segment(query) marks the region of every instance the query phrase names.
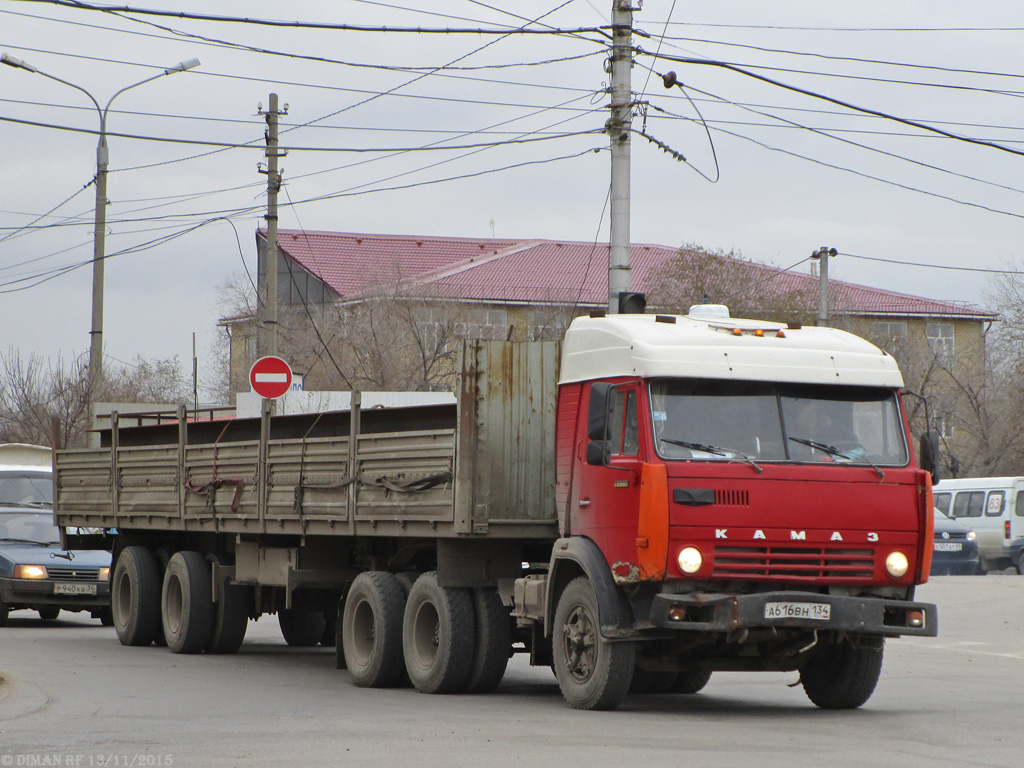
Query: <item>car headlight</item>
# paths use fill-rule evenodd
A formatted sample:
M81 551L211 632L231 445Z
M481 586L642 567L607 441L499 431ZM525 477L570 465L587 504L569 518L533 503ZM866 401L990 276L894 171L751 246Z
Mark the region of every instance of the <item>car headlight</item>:
M699 571L702 565L702 556L699 550L694 547L684 547L679 554L677 560L680 570L684 573L689 574L693 574Z
M895 551L888 555L885 562L886 569L890 576L894 578L900 578L906 574L909 568L909 562L907 557L903 552Z
M41 565L16 565L14 571L14 578L19 579L48 579L48 574L46 567Z
M109 581L110 573L110 567L100 567L98 574L98 581Z
M966 535L966 540L971 541L975 541L976 539L976 532L972 530L970 530Z

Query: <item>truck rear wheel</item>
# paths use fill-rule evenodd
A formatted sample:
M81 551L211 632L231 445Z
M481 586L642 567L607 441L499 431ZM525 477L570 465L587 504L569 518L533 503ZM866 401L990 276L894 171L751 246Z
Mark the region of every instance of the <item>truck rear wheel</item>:
M670 693L685 694L696 694L706 686L712 676L712 672L708 670L693 669L681 671L668 689Z
M125 646L147 646L153 643L161 632L161 587L160 572L155 554L145 546L133 545L124 548L118 556L111 583L111 615L119 641Z
M563 592L558 602L553 624L553 667L564 697L571 707L586 710L614 710L628 693L635 663L635 643L627 641L611 643L601 636L597 598L588 577L582 576L570 582Z
M635 666L628 693L632 695L661 694L669 692L677 679L677 673L670 671L654 671Z
M210 642L214 621L214 608L210 565L198 551L180 551L171 556L164 575L161 605L161 616L164 634L168 648L173 652L190 654L201 652Z
M217 601L214 605L212 626L209 640L205 648L206 652L216 654L232 654L237 652L243 643L249 621L249 606L252 601L252 592L250 587L234 584L221 580L217 586Z
M869 699L875 688L881 672L884 640L880 640L878 647L859 647L848 641L819 647L811 658L801 669L801 682L808 697L817 706L824 709L850 709L859 707Z
M423 693L451 693L465 689L473 663L476 638L472 597L467 589L439 587L435 571L418 578L410 591L404 614L402 638L406 669L415 688Z
M298 647L315 647L323 636L326 626L326 619L322 610L312 610L300 607L289 609L282 609L278 611L278 619L283 638L289 646Z
M475 620L475 646L473 662L465 691L469 693L488 693L498 687L504 675L510 656L512 639L511 632L510 613L495 589L472 589L472 596Z
M403 588L394 575L383 571L368 571L358 575L349 589L342 617L342 643L345 661L353 682L359 687L394 687L403 681L405 670L402 649L402 624L406 601Z

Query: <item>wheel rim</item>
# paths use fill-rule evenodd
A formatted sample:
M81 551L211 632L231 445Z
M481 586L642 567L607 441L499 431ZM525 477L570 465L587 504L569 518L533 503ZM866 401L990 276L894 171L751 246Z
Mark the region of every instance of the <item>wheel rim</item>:
M120 570L117 574L117 579L112 598L112 616L118 624L123 627L127 624L129 615L129 610L131 602L131 583L126 570Z
M583 606L576 606L569 614L562 630L562 645L568 673L576 683L585 683L592 677L596 665L597 639L596 627L590 612Z
M166 608L166 616L168 628L171 634L175 634L180 630L183 607L183 593L180 579L173 575L168 579L168 586L165 600Z
M365 666L371 658L375 639L375 624L372 606L365 600L361 600L357 605L353 613L351 645L355 661L361 666Z
M413 620L412 645L413 656L418 666L422 669L430 669L438 656L439 642L440 619L436 608L428 601L424 601L416 609Z

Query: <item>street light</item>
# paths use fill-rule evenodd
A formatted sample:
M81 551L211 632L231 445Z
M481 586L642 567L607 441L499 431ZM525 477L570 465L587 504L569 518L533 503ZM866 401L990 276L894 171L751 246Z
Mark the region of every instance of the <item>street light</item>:
M165 70L161 73L127 86L114 93L103 108L92 94L82 87L45 72L18 58L2 53L0 57L0 63L41 75L81 91L93 102L99 115L100 125L97 153L95 220L93 266L92 311L89 372L90 401L96 397L102 376L102 334L106 216L106 184L109 155L106 137L106 124L107 114L113 101L124 92L162 77L191 69L200 65L198 58L191 58Z

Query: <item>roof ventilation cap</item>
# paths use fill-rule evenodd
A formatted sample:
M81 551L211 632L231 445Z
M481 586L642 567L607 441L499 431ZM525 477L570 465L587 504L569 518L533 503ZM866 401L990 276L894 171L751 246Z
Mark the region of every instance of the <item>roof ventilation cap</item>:
M730 319L729 309L726 305L718 304L698 304L690 307L688 316L693 319L704 320L717 320Z

